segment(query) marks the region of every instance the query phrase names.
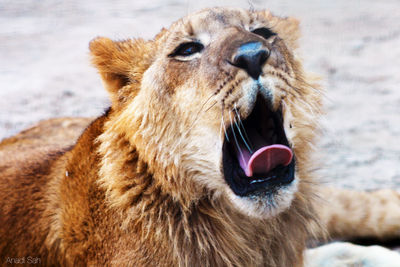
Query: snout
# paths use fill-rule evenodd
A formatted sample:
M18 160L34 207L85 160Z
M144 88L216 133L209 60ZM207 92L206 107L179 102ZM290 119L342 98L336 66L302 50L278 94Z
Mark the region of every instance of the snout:
M270 51L260 42L246 42L238 47L231 61L227 60L230 64L238 68L245 70L248 74L251 77L256 81L262 73L262 68L268 59L270 55Z

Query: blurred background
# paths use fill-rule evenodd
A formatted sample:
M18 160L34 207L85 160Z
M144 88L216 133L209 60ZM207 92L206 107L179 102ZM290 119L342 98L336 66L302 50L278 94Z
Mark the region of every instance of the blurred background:
M96 36L104 36L116 39L123 39L135 37L152 38L162 27L166 27L179 18L203 7L220 6L235 6L247 8L269 9L277 15L297 17L301 22L303 35L300 50L306 69L321 75L323 86L326 90L326 115L322 123L324 130L317 151L321 156L323 182L356 189L370 189L386 187L400 188L400 0L377 0L305 0L301 1L275 0L262 1L256 0L205 0L201 1L187 0L150 0L144 1L112 0L0 0L0 139L10 136L42 119L64 116L98 116L109 104L106 93L95 70L89 63L88 42Z

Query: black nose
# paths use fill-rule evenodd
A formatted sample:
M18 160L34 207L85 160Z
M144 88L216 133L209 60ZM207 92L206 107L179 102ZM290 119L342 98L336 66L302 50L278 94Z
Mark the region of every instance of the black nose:
M234 58L232 64L233 65L240 68L245 70L253 79L257 80L260 75L261 75L262 71L262 67L268 59L270 52L263 47L261 42L251 42L243 44L239 47L237 53Z

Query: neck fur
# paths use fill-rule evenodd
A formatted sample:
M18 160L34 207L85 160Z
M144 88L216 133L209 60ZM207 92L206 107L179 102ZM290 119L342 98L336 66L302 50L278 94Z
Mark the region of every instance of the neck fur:
M161 248L167 248L169 255L164 257L166 261L181 266L194 266L200 262L205 266L302 266L302 254L307 238L312 230L308 226L316 221L310 200L305 197L310 189L302 184L290 208L273 218L263 220L249 217L240 213L233 208L229 201L222 196L215 197L212 193L206 193L200 198L174 198L155 178L147 164L141 157L134 145L129 142L124 135L111 135L106 132L97 139L100 143L99 150L101 157L101 166L99 183L106 193L106 197L112 208L119 210L124 218L122 225L126 230L134 229L141 235L137 237L144 243L153 242L155 253L160 253Z

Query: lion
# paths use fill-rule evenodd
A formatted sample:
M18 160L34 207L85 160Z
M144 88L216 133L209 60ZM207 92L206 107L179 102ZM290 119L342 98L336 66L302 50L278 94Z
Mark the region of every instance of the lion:
M384 207L396 208L391 200L400 197L396 192L356 193L355 203L348 192L320 188L314 169L318 162L312 150L319 131L318 119L321 115L323 93L314 77L304 71L297 52L300 23L295 18L279 18L268 11L251 11L235 8L209 8L184 17L161 31L153 40L133 39L117 41L99 37L90 42L91 57L111 98L111 107L95 120L70 118L46 121L0 143L0 254L3 262L12 263L25 257L36 257L42 265L83 266L303 266L306 246L309 239L323 237L325 232L334 237L392 237L399 233L400 225L392 219L399 218L400 211L384 217ZM382 215L379 219L365 218L360 202L371 197L380 200L376 212ZM323 207L318 192L341 198L336 207ZM351 219L354 209L361 216Z

